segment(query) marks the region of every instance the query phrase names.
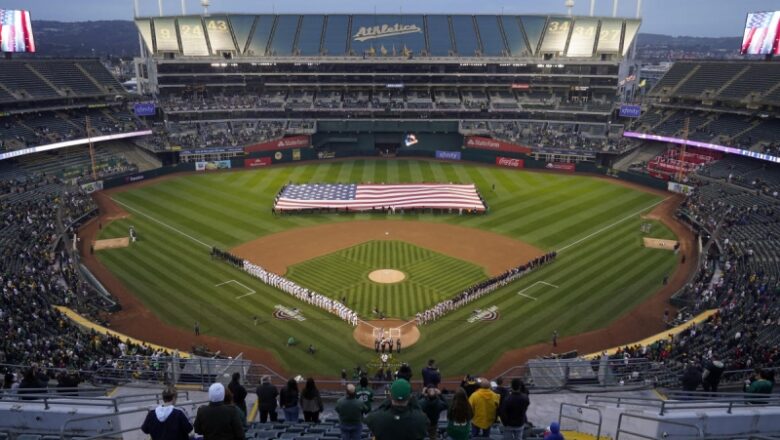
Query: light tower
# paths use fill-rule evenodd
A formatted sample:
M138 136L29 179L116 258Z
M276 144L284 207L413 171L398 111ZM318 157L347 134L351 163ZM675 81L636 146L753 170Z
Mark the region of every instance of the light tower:
M590 0L590 15L591 17L594 16L595 12L595 0Z
M565 7L567 8L568 12L568 16L572 16L572 11L575 4L575 1L573 0L565 0Z
M617 17L618 8L618 4L619 0L613 0L613 8L612 15L613 17Z
M200 2L204 9L204 15L208 15L208 8L210 4L210 0L201 0L201 2Z

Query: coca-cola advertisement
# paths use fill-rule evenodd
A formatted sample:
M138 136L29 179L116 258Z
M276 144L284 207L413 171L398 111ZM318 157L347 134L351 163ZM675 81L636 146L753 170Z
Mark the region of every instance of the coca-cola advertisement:
M570 172L575 172L575 164L573 163L550 162L546 164L545 168L550 170Z
M505 167L516 168L524 168L524 160L521 159L511 158L499 156L500 157L496 157L496 165Z
M308 148L311 144L311 140L309 136L302 135L298 136L287 137L267 142L257 144L245 147L244 150L247 153L262 151L268 151L284 149L299 148Z
M530 148L490 138L475 136L467 136L465 139L465 146L468 148L472 148L506 152L528 154L532 151Z
M248 168L261 167L271 165L272 161L270 157L263 157L259 158L245 159L244 162L244 167Z

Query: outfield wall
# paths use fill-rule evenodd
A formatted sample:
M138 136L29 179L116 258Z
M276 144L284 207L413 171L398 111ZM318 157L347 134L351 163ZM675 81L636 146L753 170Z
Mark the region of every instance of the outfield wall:
M398 150L398 157L411 157L435 159L445 156L447 161L459 161L480 163L521 169L544 170L567 173L573 172L588 173L613 177L656 189L667 191L667 183L653 178L649 176L619 171L608 174L610 170L590 162L570 163L551 163L534 159L524 154L507 151L496 151L464 147L462 143L463 137L444 134L438 134L436 139L445 140L439 148L434 148L436 144L425 144L419 148L402 148ZM230 169L239 169L247 166L260 167L268 165L315 161L326 161L336 159L355 158L376 156L371 135L361 134L339 134L343 138L365 137L363 141L345 142L345 148L329 151L327 155L313 147L274 150L254 152L242 157L230 159ZM180 163L126 176L103 181L103 188L107 189L175 173L196 171L196 163ZM371 150L362 149L360 142L368 142L371 138ZM315 136L312 143L316 145L317 137ZM454 145L460 140L461 145ZM250 162L246 159L257 159Z

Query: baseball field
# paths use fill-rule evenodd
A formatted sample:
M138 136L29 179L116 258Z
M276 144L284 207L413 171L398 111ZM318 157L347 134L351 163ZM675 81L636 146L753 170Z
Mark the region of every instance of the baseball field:
M374 350L356 344L352 327L331 314L301 302L208 255L211 246L231 250L319 292L345 301L364 319L372 319L375 308L391 317L404 319L474 283L539 254L553 250L560 252L556 261L434 323L420 326L420 340L395 358L421 367L428 358L435 357L447 375L487 371L506 351L548 341L555 330L561 338L605 327L634 309L662 288L664 278L674 273L679 257L669 250L644 248L642 237L675 239L675 235L660 222L643 217L659 207L666 197L605 179L578 175L522 171L489 166L416 160L350 160L252 170L180 175L112 192L107 195L130 216L103 223L98 239L126 237L131 225L140 239L126 248L96 251L98 260L163 323L190 332L198 321L201 334L271 351L284 369L292 373L328 375L376 360ZM275 215L270 212L275 194L288 182L437 182L476 183L490 209L488 214L471 216L421 214ZM387 285L370 280L367 274L380 269L396 269L405 279ZM119 331L145 325L137 320L114 325ZM482 320L471 319L475 309L493 311ZM315 344L316 354L307 353L308 344ZM165 342L165 334L158 334L155 342ZM647 234L639 231L643 224L651 228ZM292 336L299 344L286 346Z

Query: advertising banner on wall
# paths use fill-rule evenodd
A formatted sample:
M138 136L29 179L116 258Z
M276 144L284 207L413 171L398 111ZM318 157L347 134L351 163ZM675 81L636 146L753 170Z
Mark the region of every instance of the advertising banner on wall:
M297 161L301 160L301 150L298 148L292 150L292 159L293 161Z
M465 139L465 148L473 148L496 151L528 154L532 151L530 148L490 138L474 136L467 136Z
M641 106L637 105L620 105L619 117L638 118L641 116Z
M668 191L687 195L692 192L694 188L692 186L678 183L669 181L668 184Z
M86 193L90 194L97 191L103 190L103 181L101 180L97 180L99 181L89 182L81 185L82 190Z
M558 171L573 172L575 171L575 163L564 163L554 162L550 162L545 165L546 169Z
M134 112L136 116L154 116L156 113L156 107L154 102L144 102L142 103L135 103L133 106Z
M504 167L517 168L524 168L524 160L520 159L498 156L495 160L496 165Z
M264 157L260 158L244 159L244 168L250 168L261 167L271 165L272 161L271 157Z
M204 161L196 162L195 171L211 171L231 168L231 160L220 160L218 161Z
M436 159L451 160L461 160L461 152L459 151L447 151L437 150L436 149L435 154Z
M263 151L268 151L285 149L296 148L308 148L311 144L311 140L310 136L301 135L299 136L292 136L244 147L244 151L248 153Z

